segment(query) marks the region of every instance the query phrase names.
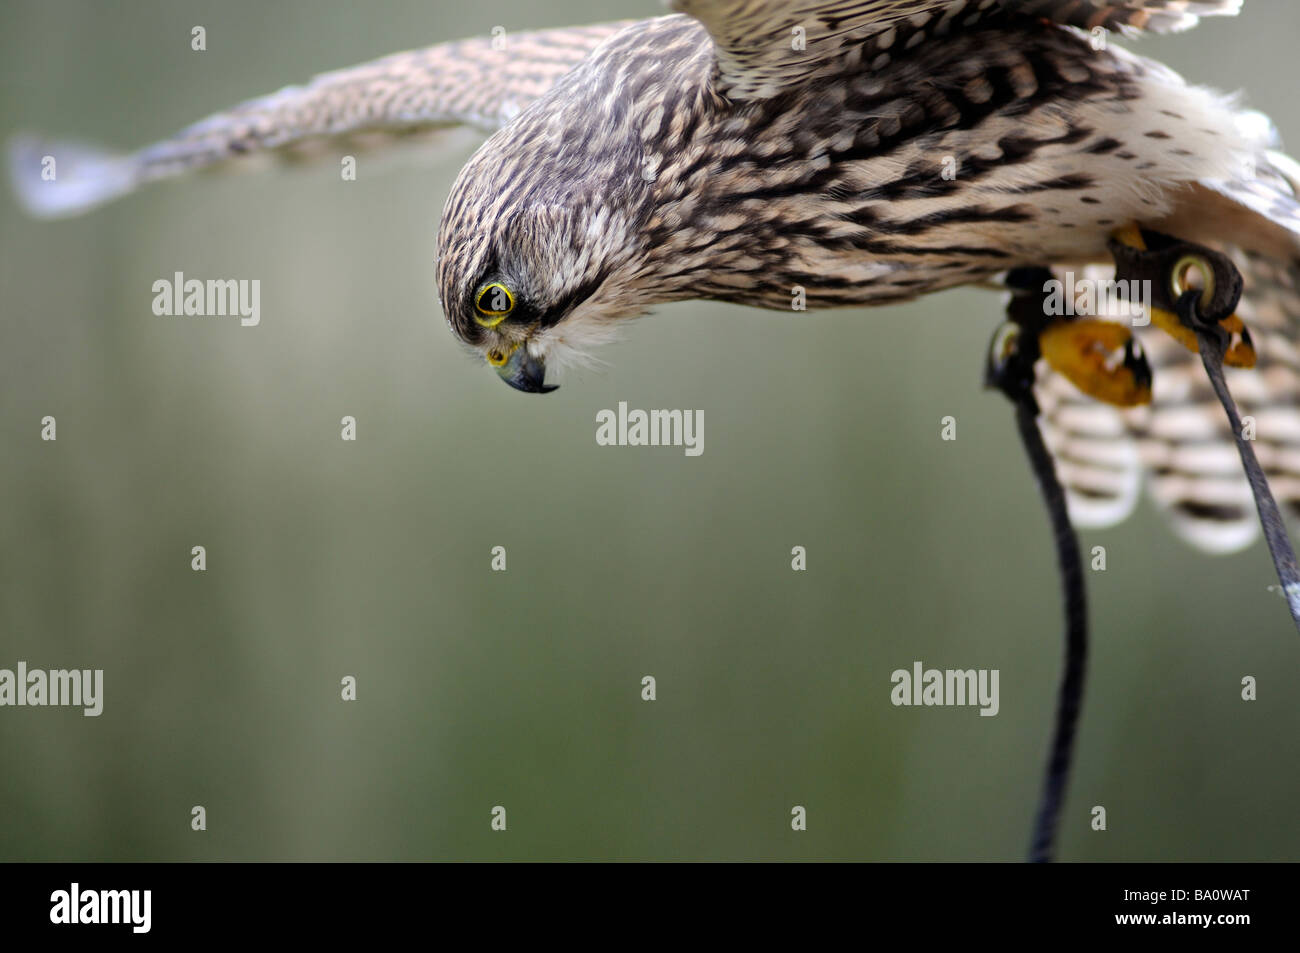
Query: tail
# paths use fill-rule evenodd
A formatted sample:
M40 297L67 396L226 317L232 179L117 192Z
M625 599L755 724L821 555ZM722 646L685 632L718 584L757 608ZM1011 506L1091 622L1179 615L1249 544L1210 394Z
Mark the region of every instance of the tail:
M14 194L26 212L34 217L50 219L74 216L133 191L139 182L138 165L134 158L89 146L70 143L50 143L34 137L20 136L11 141L9 148L10 175Z
M1125 411L1091 401L1045 367L1038 390L1045 432L1070 500L1071 514L1081 526L1103 527L1119 522L1135 508L1142 483L1181 537L1207 552L1228 553L1247 547L1260 535L1255 506L1224 412L1214 395L1198 356L1151 326L1137 330L1153 372L1152 403ZM1190 189L1181 206L1162 222L1146 223L1160 231L1230 253L1243 274L1245 289L1238 312L1254 338L1258 360L1255 369L1226 369L1226 379L1243 416L1252 418L1255 427L1254 448L1280 506L1300 516L1300 199L1300 165L1277 153L1267 153L1240 180L1205 182Z

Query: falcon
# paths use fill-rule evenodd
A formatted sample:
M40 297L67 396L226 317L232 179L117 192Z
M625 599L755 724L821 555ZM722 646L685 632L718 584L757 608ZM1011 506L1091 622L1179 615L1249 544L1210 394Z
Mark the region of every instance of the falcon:
M194 124L170 139L126 155L28 137L11 143L12 177L21 202L37 217L74 215L155 181L268 155L345 154L460 123L490 134L460 173L446 202L437 243L436 273L442 309L454 335L511 386L529 393L549 392L548 369L579 361L653 305L688 299L711 299L771 309L885 305L1033 266L1073 275L1106 263L1111 237L1147 228L1232 255L1245 279L1237 344L1250 352L1227 378L1243 409L1259 427L1255 447L1280 501L1300 508L1300 333L1300 167L1282 155L1268 119L1117 46L1118 38L1192 28L1201 17L1236 14L1242 0L672 0L675 14L636 21L474 38L394 55L257 98ZM1077 325L1045 355L1036 385L1043 426L1077 523L1094 526L1116 523L1134 507L1143 479L1186 539L1216 552L1242 548L1258 534L1252 498L1229 433L1190 345L1153 320L1150 327ZM1149 386L1130 375L1138 351L1151 370ZM47 182L41 163L53 156L59 175Z

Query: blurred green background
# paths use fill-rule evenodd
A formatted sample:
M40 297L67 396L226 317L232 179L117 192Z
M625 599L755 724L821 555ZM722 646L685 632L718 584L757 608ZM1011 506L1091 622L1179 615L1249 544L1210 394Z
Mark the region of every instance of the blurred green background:
M572 375L547 399L515 394L454 344L434 297L434 242L441 205L474 140L382 171L363 155L357 182L342 183L335 164L158 186L78 220L36 224L0 196L0 666L104 668L105 711L97 720L72 709L0 708L0 858L8 860L1021 859L1046 751L1062 647L1049 534L1003 399L979 389L984 349L1001 307L988 292L952 292L899 308L790 316L697 302L666 307L600 354L608 369ZM1233 558L1205 557L1177 541L1146 501L1134 520L1083 540L1108 547L1108 572L1090 574L1095 646L1061 854L1071 860L1280 860L1300 857L1300 652L1262 543ZM427 2L88 2L8 0L0 9L0 136L24 129L134 148L247 97L389 52L462 36L660 13L654 0ZM1250 0L1243 18L1132 45L1210 86L1241 89L1300 144L1294 48L1300 5ZM180 269L190 276L261 278L263 322L153 316L151 283ZM889 674L912 665L1001 669L1001 713L891 706ZM633 407L703 408L706 452L597 447L594 414L623 400ZM1259 701L1240 701L1241 676L1260 678ZM1091 805L1108 808L1109 831L1089 831ZM808 572L790 571L791 546L808 547ZM192 25L208 28L208 52L190 52ZM358 442L339 440L341 416L358 418ZM508 548L508 572L488 571L494 545ZM489 830L492 806L508 808L508 832ZM190 571L190 548L207 546L208 571ZM58 418L57 443L38 439L44 415ZM357 676L358 701L341 702L339 680ZM206 806L208 831L190 831L191 806ZM942 416L957 416L958 440L939 440ZM808 831L790 831L794 804L808 808ZM640 700L644 674L657 677L658 700Z

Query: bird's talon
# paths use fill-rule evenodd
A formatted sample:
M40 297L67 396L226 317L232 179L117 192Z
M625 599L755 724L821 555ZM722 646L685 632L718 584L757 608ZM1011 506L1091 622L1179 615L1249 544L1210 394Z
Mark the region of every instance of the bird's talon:
M1128 328L1117 323L1093 319L1057 321L1045 328L1040 337L1042 355L1049 365L1087 395L1109 404L1128 407L1149 403L1151 399L1152 373L1144 353Z

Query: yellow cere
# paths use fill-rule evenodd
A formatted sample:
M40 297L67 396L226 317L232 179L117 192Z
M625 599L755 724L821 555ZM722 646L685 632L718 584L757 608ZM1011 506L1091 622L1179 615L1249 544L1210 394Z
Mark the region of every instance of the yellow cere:
M510 357L518 347L518 343L505 348L495 347L488 350L486 354L486 358L489 364L494 367L502 367L507 363Z

